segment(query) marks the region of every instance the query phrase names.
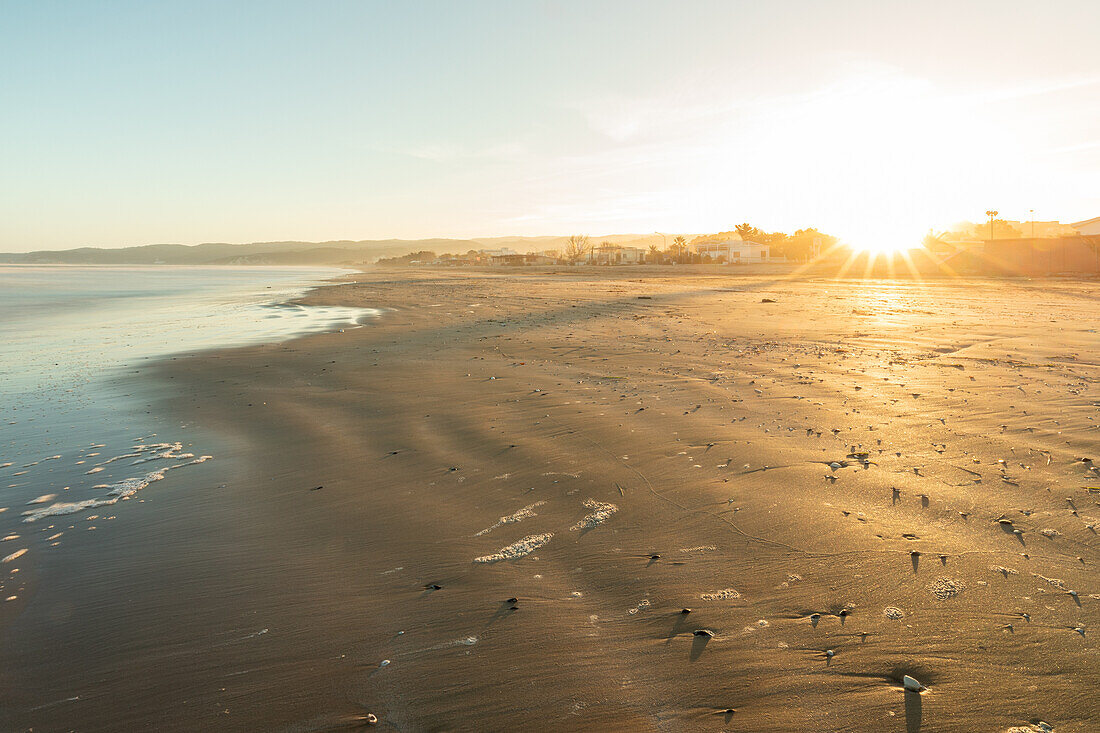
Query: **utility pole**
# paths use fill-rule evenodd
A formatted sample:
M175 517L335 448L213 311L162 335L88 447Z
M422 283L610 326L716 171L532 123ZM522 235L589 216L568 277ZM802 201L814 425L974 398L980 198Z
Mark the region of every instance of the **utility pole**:
M1034 208L1029 210L1031 217L1031 238L1034 239L1035 237L1035 225Z
M994 218L1000 213L996 210L988 210L984 213L989 217L990 223L990 240L994 240Z

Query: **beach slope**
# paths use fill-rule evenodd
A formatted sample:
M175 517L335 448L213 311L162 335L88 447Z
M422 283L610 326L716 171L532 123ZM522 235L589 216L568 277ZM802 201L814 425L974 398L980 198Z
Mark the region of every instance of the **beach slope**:
M603 730L924 731L1027 730L1088 731L1100 727L1098 500L1098 412L1100 287L1080 282L791 280L606 268L514 272L371 271L313 293L311 303L387 308L365 327L166 363L158 378L174 382L174 412L225 439L217 455L240 458L241 475L223 490L222 531L202 535L208 569L177 568L180 584L195 578L169 637L188 649L175 668L157 644L116 649L91 664L100 690L126 683L134 703L121 715L110 695L24 715L17 722L69 724L78 708L88 730L111 730L110 721L164 729L327 730L360 725L372 713L384 730ZM906 674L927 689L904 691ZM211 629L240 629L231 642Z

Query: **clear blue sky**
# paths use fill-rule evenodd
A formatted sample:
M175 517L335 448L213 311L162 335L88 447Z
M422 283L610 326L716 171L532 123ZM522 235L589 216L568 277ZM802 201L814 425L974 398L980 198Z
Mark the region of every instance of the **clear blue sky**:
M1081 219L1100 214L1100 1L838 2L231 2L65 2L0 0L0 250L220 241L723 230L745 220L772 230L814 225L856 240L893 226L906 237L996 208L1010 218Z

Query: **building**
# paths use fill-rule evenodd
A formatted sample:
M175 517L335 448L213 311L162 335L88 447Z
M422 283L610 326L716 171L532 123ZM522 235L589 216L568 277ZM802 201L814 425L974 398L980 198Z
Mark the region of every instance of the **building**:
M477 254L485 258L487 258L517 254L517 252L510 248L505 247L498 249L481 249L477 251Z
M492 256L490 261L493 266L527 266L550 265L557 264L558 259L541 254L531 253L529 254L504 254Z
M971 250L971 258L978 269L999 274L1023 276L1038 276L1054 274L1100 274L1100 234L1092 236L1079 236L1052 238L1026 238L991 240L984 242L980 252Z
M1069 224L1063 224L1058 221L1039 221L1035 220L1027 221L1006 220L1006 224L1020 232L1021 238L1051 238L1076 235L1077 231L1074 226ZM976 231L981 234L983 239L988 236L988 224L978 224Z
M645 250L633 247L625 247L620 245L605 243L596 246L589 251L587 262L591 264L611 265L626 264L639 264L644 262Z
M1072 223L1071 225L1078 234L1089 236L1100 235L1100 217L1096 217L1091 219Z
M694 252L698 254L705 259L733 264L738 263L743 264L765 262L770 258L770 245L744 240L727 240L716 242L702 242L691 245Z

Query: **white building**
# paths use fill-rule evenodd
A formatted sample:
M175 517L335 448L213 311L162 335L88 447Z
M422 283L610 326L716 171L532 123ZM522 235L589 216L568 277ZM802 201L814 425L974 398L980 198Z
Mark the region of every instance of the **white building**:
M607 243L598 245L589 251L587 261L591 264L615 265L620 264L637 264L644 261L645 250L638 248Z
M1088 236L1095 235L1100 235L1100 217L1072 223L1072 226L1079 234Z
M478 254L484 257L497 257L517 254L516 250L506 247L498 249L484 249L478 250Z
M706 242L693 244L692 249L704 258L729 263L741 263L766 262L770 256L770 245L744 240L727 240L719 242Z

